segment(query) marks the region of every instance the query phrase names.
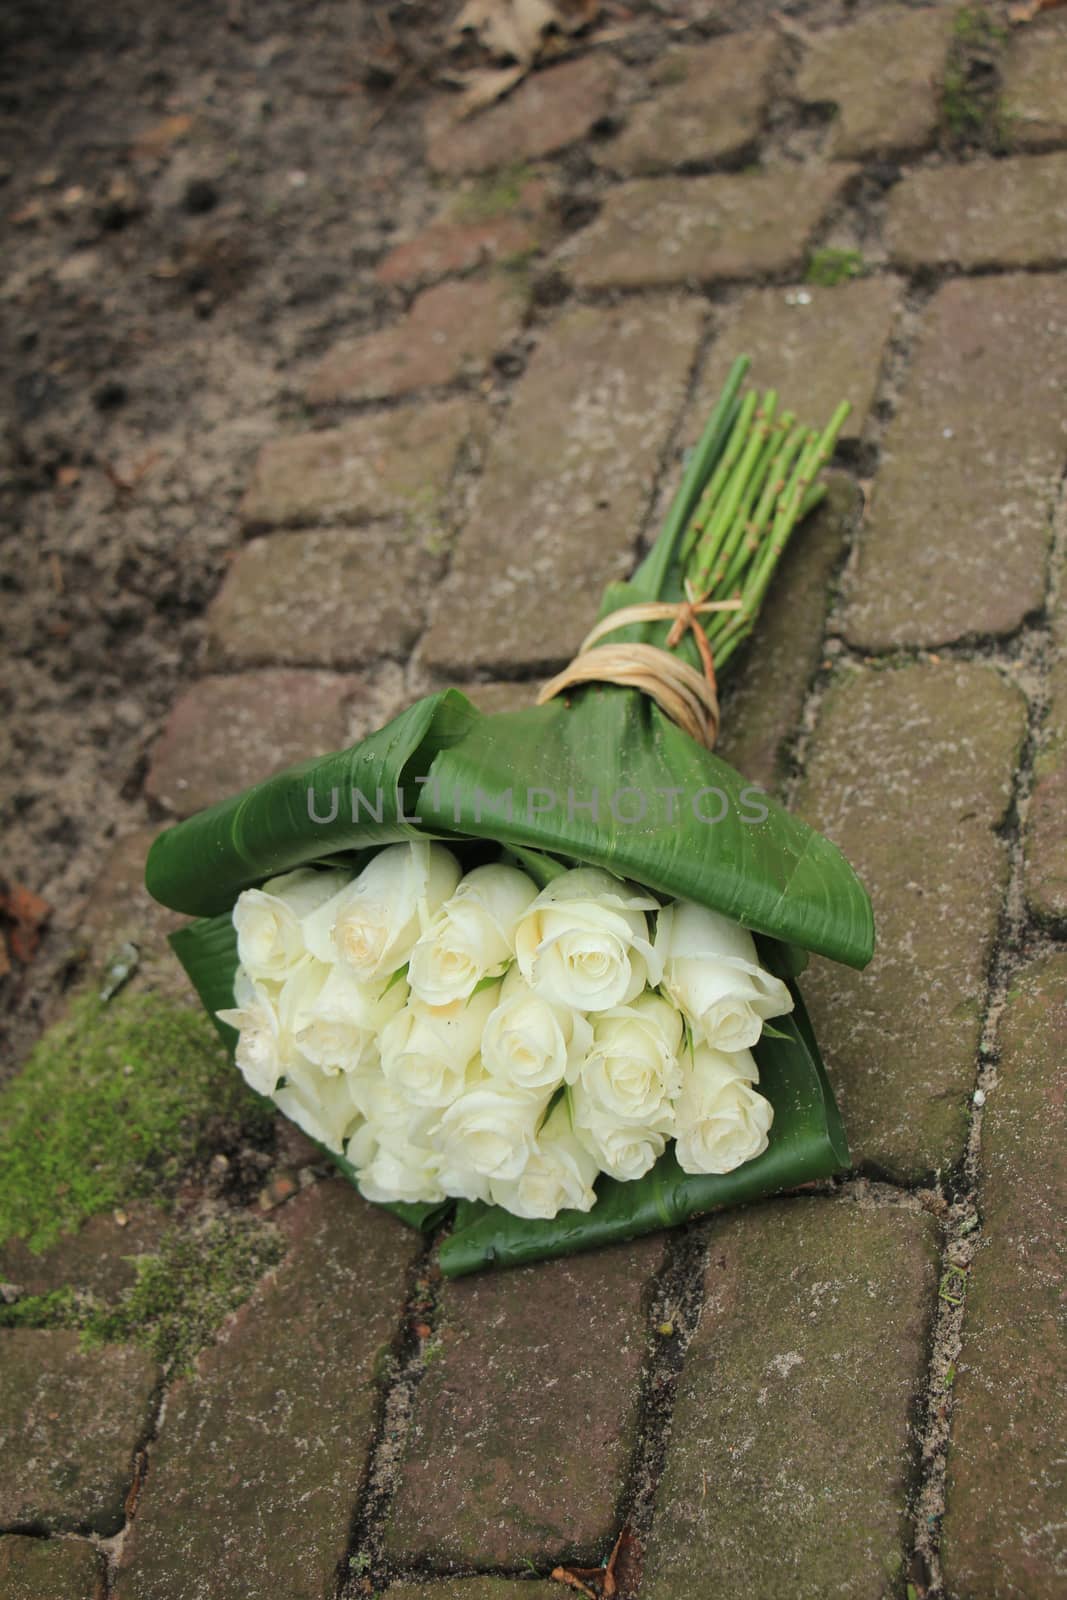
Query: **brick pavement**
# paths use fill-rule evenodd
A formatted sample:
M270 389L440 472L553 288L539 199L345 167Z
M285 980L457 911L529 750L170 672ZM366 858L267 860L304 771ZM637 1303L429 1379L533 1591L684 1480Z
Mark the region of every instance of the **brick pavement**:
M1067 901L1067 705L1061 563L1067 436L1067 129L1061 89L1067 22L1055 14L995 44L1006 153L948 139L941 84L972 23L933 7L824 11L821 24L709 38L650 27L643 50L600 48L543 70L496 108L455 127L440 100L426 106L427 155L443 186L439 218L382 257L378 277L402 297L383 331L335 345L305 376L314 426L280 425L252 474L230 569L208 612L209 653L158 737L145 782L154 817L103 865L93 928L142 939L149 982L163 983L162 920L135 890L136 864L161 813L180 815L454 678L488 711L520 704L581 637L604 581L629 569L731 357L745 349L791 403L822 414L842 392L855 404L826 505L797 540L725 703L724 753L839 840L872 887L881 947L866 975L816 965L805 985L850 1132L858 1171L834 1191L779 1200L635 1247L442 1287L431 1251L314 1166L314 1153L289 1134L265 1189L287 1253L184 1376L167 1375L127 1344L85 1352L68 1330L7 1330L0 1386L4 1464L22 1463L0 1517L0 1572L14 1597L113 1595L128 1600L390 1596L392 1600L542 1600L555 1561L602 1562L627 1523L644 1553L625 1578L622 1600L729 1596L1051 1600L1064 1584L1061 1249ZM116 1294L114 1231L97 1221L24 1274L36 1294L67 1283ZM474 217L448 185L509 162L526 164L501 212ZM828 247L851 265L832 288L807 282L808 253ZM577 170L596 207L556 208Z

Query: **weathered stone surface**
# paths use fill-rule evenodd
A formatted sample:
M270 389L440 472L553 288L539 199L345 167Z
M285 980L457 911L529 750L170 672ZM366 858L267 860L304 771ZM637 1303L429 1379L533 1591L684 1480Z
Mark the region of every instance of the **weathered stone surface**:
M105 1573L103 1559L89 1543L77 1539L57 1538L46 1539L9 1535L0 1537L0 1591L6 1600L103 1600L105 1593Z
M563 252L560 258L577 285L587 288L636 288L783 273L799 268L812 232L845 187L854 169L842 165L827 169L784 167L756 174L723 175L685 179L646 179L626 183L608 192L600 215Z
M831 1594L853 1600L878 1600L901 1587L902 1552L908 1536L907 1499L914 1463L913 1417L920 1391L937 1280L936 1236L930 1219L893 1210L865 1211L854 1204L803 1199L756 1207L714 1223L704 1308L679 1383L671 1440L644 1571L642 1600L688 1600L695 1595L821 1600Z
M951 32L952 10L942 8L915 11L896 7L877 10L850 25L810 35L812 44L797 74L796 93L803 102L833 104L839 109L828 141L832 155L848 158L920 149L930 141L938 127L940 82Z
M250 666L270 662L309 666L346 667L405 652L417 637L425 614L428 589L441 563L416 536L373 527L356 530L329 529L277 534L254 540L240 551L207 615L212 661L238 666Z
M1025 882L1027 899L1032 909L1042 917L1055 920L1067 916L1067 660L1056 659L1050 674L1050 703L1041 746L1035 761L1035 779L1025 834Z
M1067 95L1063 92L1067 78L1067 19L1053 15L1013 32L1003 65L1000 109L1009 142L1013 148L1034 148L1067 141Z
M460 193L424 231L392 248L376 269L378 280L388 285L419 286L449 275L467 272L479 266L529 254L547 241L552 233L552 194L547 183L537 177L523 180L513 197L510 192Z
M493 353L508 344L521 330L526 301L517 284L501 273L490 278L441 284L422 293L401 323L353 341L342 342L329 352L309 382L307 396L310 404L383 398L450 382L468 372L480 372Z
M793 536L760 615L756 644L742 655L726 680L722 703L722 731L715 751L751 780L775 792L784 776L783 763L785 742L797 730L805 696L820 659L831 578L841 558L845 535L858 514L859 493L851 480L840 474L831 478L828 500Z
M948 1591L961 1600L1052 1600L1062 1594L1067 1566L1067 1467L1062 1446L1067 1424L1067 1401L1062 1380L1067 1364L1063 1288L1067 1259L1063 1221L1067 1206L1067 1171L1062 1160L1067 1129L1067 959L1061 951L1026 968L1013 982L1002 1024L998 1075L984 1111L979 1202L985 1231L971 1271L956 1380L942 1552Z
M119 1600L261 1600L320 1600L333 1590L336 1566L342 1558L374 1428L376 1366L394 1334L418 1237L384 1213L365 1204L348 1184L334 1180L306 1191L276 1213L290 1252L199 1360L196 1375L173 1388L114 1590Z
M391 1584L388 1591L389 1600L559 1600L562 1591L558 1583L515 1580L483 1576L433 1582L424 1584L403 1582Z
M145 784L147 794L178 816L187 816L301 760L339 747L344 742L348 702L359 692L360 679L332 673L271 669L238 675L205 677L192 685L177 701L153 753Z
M855 281L832 288L809 286L789 289L773 288L747 291L723 317L688 420L686 433L696 440L734 360L742 353L753 358L747 382L779 391L779 410L792 409L801 419L822 425L829 417L844 398L854 407L841 432L842 440L858 439L870 410L902 285L896 278L882 277Z
M932 302L895 421L889 428L868 523L860 537L856 567L850 577L845 627L850 640L864 648L941 644L974 635L1009 633L1043 603L1052 504L1067 445L1067 281L1039 274L947 283Z
M769 93L770 74L781 48L781 37L770 32L730 34L705 45L680 47L667 53L653 68L652 79L658 90L654 97L633 107L623 132L600 149L598 158L611 169L632 174L662 172L692 163L704 163L739 156L760 134Z
M608 55L589 55L527 76L515 91L500 102L466 120L455 121L455 100L446 97L430 104L425 120L427 160L434 171L450 173L484 171L553 154L583 137L610 110L618 77L618 64Z
M0 1457L5 1465L0 1485L0 1525L11 1528L90 1531L111 1536L122 1526L124 1501L132 1481L134 1455L149 1428L151 1399L159 1376L151 1357L135 1346L113 1345L87 1351L80 1349L79 1335L72 1331L7 1330L0 1332Z
M144 1202L130 1205L116 1213L102 1213L90 1218L77 1232L64 1235L44 1253L33 1254L20 1239L8 1239L0 1244L0 1279L18 1286L24 1296L38 1296L68 1286L109 1303L136 1280L136 1256L154 1251L167 1225L167 1214L162 1210Z
M901 266L952 265L966 269L1058 266L1067 261L1067 152L915 170L902 180L890 195L885 234L892 259Z
M533 673L567 659L592 623L603 585L627 572L666 438L680 406L705 313L698 302L681 300L657 304L630 303L608 310L581 307L564 311L545 335L519 385L506 420L493 442L469 523L458 538L449 575L438 592L434 615L424 646L427 665L441 673L461 676L520 666Z
M1005 848L994 832L1010 804L1012 779L1025 729L1025 705L1018 691L985 665L944 663L845 673L831 686L821 712L797 809L832 838L854 865L872 896L877 934L877 954L864 974L816 961L803 981L815 1027L844 1116L855 1160L901 1181L916 1181L959 1160L963 1152L989 963L1008 872Z
M475 412L468 402L454 399L415 409L409 408L363 417L340 428L316 431L274 440L262 450L241 509L243 522L250 532L284 526L305 526L333 522L355 522L383 516L421 517L434 509L449 484L459 448L475 426Z
M419 1386L412 1433L386 1530L386 1549L390 1555L469 1565L498 1565L563 1558L569 1554L606 1555L615 1533L615 1508L625 1477L636 1425L637 1382L646 1346L644 1290L660 1259L662 1240L651 1239L570 1259L458 1281L444 1287L438 1336L442 1347Z
M188 981L166 942L166 936L186 919L155 902L144 886L145 860L159 827L140 827L125 835L111 847L90 892L79 926L87 941L94 973L102 973L110 961L119 956L123 943L132 942L137 948L140 962L133 982L146 984L158 992L188 992Z

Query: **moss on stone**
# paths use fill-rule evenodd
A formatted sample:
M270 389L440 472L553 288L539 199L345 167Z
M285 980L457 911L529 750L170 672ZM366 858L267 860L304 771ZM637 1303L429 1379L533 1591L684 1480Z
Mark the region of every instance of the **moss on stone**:
M25 1296L10 1303L0 1304L0 1328L59 1328L79 1326L83 1311L73 1290L68 1285L41 1295Z
M276 1229L255 1219L223 1216L198 1229L173 1229L162 1241L158 1253L139 1258L136 1282L123 1293L115 1307L90 1314L83 1323L85 1343L133 1342L149 1350L162 1367L181 1371L189 1368L195 1355L212 1337L225 1318L246 1299L260 1278L280 1261L285 1249Z
M999 92L1000 55L1008 34L986 7L978 5L961 7L954 20L949 51L943 75L941 99L942 122L949 141L952 145L979 147L995 153L1006 151L1009 141L1009 120L1004 113Z
M521 202L524 187L534 174L524 162L501 168L478 179L459 196L453 209L456 220L471 222L490 220L515 210Z
M92 994L75 1001L66 1019L45 1033L21 1072L0 1094L0 1241L17 1236L38 1252L92 1215L142 1196L163 1200L173 1194L183 1174L220 1147L269 1136L271 1120L267 1107L246 1089L205 1016L153 996L129 994L104 1005Z
M832 287L862 276L865 270L863 258L858 251L832 248L821 248L812 252L809 258L806 274L806 282L823 287Z

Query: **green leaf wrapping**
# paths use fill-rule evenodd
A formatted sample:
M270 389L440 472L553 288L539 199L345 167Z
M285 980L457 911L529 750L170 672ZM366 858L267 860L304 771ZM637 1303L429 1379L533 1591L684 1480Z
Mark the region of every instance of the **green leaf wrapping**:
M836 847L674 726L655 705L635 691L590 685L572 698L513 713L483 716L455 689L422 700L353 749L301 764L166 830L153 844L145 877L151 894L173 908L204 917L230 910L240 891L282 871L406 838L478 839L536 849L606 868L667 895L693 899L766 936L862 968L873 953L873 918L867 893ZM648 809L643 820L625 823L612 813L635 814L641 795ZM539 814L536 808L550 792L557 804ZM367 815L367 802L380 811L381 821Z
M799 994L793 986L797 1012L777 1022L785 1038L763 1037L754 1052L760 1069L760 1091L773 1105L775 1114L768 1148L761 1156L724 1175L689 1175L680 1170L671 1145L645 1178L626 1183L601 1176L597 1184L597 1201L591 1212L562 1211L552 1220L518 1219L500 1207L460 1201L453 1230L440 1247L440 1265L446 1277L462 1276L488 1266L506 1267L577 1252L670 1227L715 1210L741 1204L841 1172L851 1164L846 1136Z

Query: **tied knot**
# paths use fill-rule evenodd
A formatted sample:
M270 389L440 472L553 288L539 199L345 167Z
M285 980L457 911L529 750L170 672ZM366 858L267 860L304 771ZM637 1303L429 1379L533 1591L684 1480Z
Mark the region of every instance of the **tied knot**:
M685 600L643 602L619 609L600 621L587 635L571 663L542 687L537 698L538 705L579 684L597 681L637 689L652 698L675 724L708 749L715 747L720 721L713 653L699 618L709 613L740 610L740 599L712 602L694 592L687 579ZM671 620L665 648L642 643L600 644L602 637L629 625ZM693 634L703 667L702 673L672 652L689 631Z

